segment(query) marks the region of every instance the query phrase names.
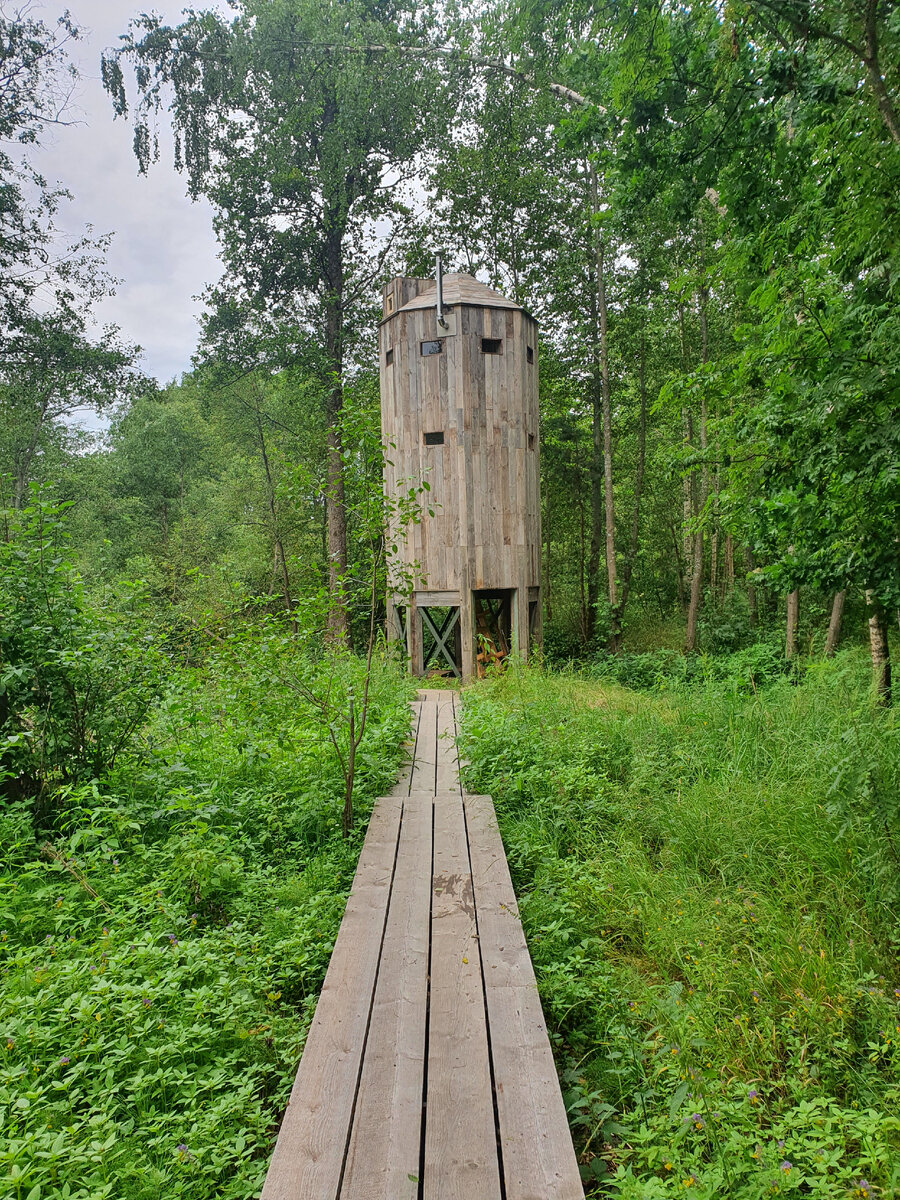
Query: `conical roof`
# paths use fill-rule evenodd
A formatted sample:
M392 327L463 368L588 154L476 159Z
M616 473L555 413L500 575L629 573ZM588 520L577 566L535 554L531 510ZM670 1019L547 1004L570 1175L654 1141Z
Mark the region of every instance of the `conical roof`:
M508 299L498 292L476 280L470 273L450 273L443 275L443 301L446 306L466 305L521 310L521 306ZM436 302L436 283L432 281L425 290L405 304L399 311L408 311L433 307Z

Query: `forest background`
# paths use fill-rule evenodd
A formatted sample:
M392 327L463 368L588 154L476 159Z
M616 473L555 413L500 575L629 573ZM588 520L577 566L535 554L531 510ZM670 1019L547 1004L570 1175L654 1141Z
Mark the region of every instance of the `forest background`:
M385 547L375 334L380 284L395 274L431 275L435 250L528 308L539 319L545 660L643 690L727 687L736 706L773 687L772 712L820 697L839 756L808 809L811 830L823 795L854 795L833 819L857 836L878 897L861 900L868 956L830 989L876 996L850 1051L879 1061L827 1094L862 1110L891 1111L890 989L880 979L896 946L894 749L891 705L890 628L900 607L898 567L900 19L887 2L597 5L553 1L483 5L243 0L227 15L196 10L175 27L141 15L104 59L103 76L115 112L130 123L138 170L151 171L167 126L190 194L211 202L224 273L209 289L193 371L163 386L143 377L117 330L92 325L91 308L111 291L101 238L61 247L53 225L66 194L29 164L29 151L64 112L76 24L2 9L0 45L0 501L0 764L13 901L6 1112L23 1111L6 1165L20 1196L107 1194L124 1175L137 1196L150 1161L170 1189L231 1178L235 1196L249 1194L301 1036L294 1018L314 1001L358 843L338 830L342 795L363 813L400 759L406 685L370 635L383 618ZM645 1120L649 1090L570 1068L572 1112L590 1128L582 1159L592 1179L632 1168L612 1145L629 1144L636 1168L687 1194L744 1194L705 1168L728 1160L711 1140L681 1166ZM81 1081L27 1098L21 1083L59 1043L61 1010L85 1020ZM101 1097L89 1053L138 1097L142 1119L123 1135L115 1093ZM139 1003L150 1059L93 1029ZM871 655L871 691L852 652L807 692L806 668L835 653L842 631ZM852 1152L843 1191L867 1172L885 1189L898 1179L889 1151ZM246 1091L221 1097L221 1033L209 1013L229 1021ZM516 770L494 771L487 742L470 757L500 801ZM72 980L90 962L102 984L113 960L125 985L84 992ZM82 433L69 418L85 405L111 417L103 437ZM371 722L351 732L347 702L370 683ZM565 858L577 853L536 818L529 835ZM243 982L204 974L225 943ZM585 759L583 771L623 787L613 743L603 769ZM253 1112L217 1158L213 1130ZM174 1105L195 1137L164 1144ZM681 1078L661 1107L668 1114L694 1099ZM561 1054L581 1054L560 1000ZM44 963L66 928L68 972ZM824 780L813 739L799 776ZM522 852L518 886L533 884L540 864ZM169 989L159 1022L148 978ZM558 961L541 986L560 1001ZM579 907L561 884L559 920ZM640 1041L635 1061L651 1061L659 1048ZM280 907L305 914L287 928ZM409 504L428 504L425 479Z

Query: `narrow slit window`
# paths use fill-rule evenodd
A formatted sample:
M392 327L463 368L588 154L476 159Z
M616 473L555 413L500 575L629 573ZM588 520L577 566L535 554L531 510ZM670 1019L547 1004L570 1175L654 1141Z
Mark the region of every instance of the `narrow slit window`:
M421 342L420 350L423 357L442 353L442 340L429 340Z
M530 346L526 346L526 360L529 364L534 362L534 348Z
M528 446L529 450L533 450L535 447L535 434L528 434Z
M388 312L393 311L394 303L394 299L392 295L388 295L386 302L386 307Z
M393 348L389 348L386 352L385 357L385 362L388 366L393 363L394 356L394 352Z
M444 445L444 432L441 431L424 432L424 441L425 445Z
M482 352L486 354L502 354L502 339L482 338Z

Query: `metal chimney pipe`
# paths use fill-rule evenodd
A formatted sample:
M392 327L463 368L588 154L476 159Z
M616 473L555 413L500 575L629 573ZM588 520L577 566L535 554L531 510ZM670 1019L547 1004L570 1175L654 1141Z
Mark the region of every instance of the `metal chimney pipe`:
M442 279L443 273L442 260L442 256L439 252L436 256L435 272L436 282L436 312L438 325L442 328L447 328L447 323L444 316L443 299L443 284Z

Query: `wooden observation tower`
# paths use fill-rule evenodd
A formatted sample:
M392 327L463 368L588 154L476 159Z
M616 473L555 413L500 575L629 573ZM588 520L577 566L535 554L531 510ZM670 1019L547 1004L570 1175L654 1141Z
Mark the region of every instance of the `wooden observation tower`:
M527 660L532 642L540 638L540 515L537 323L525 310L467 274L443 274L439 262L434 280L398 277L385 287L379 337L382 430L386 446L385 493L392 501L427 482L421 520L397 530L398 563L389 582L388 615L391 638L405 641L413 675L445 670L466 681L510 653Z

